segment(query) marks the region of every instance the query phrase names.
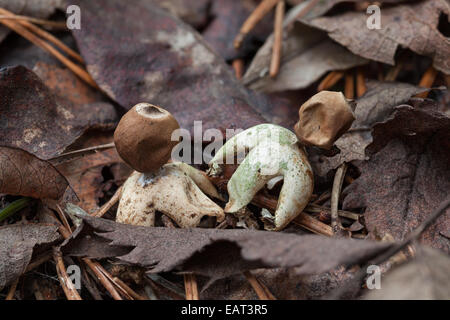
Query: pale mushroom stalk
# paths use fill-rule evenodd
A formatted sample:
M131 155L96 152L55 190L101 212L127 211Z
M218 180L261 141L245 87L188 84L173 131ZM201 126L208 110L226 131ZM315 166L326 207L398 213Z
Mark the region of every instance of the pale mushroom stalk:
M241 150L249 149L249 153L233 174L227 185L229 200L225 208L225 212L234 213L249 204L258 191L262 189L269 181L280 176L284 179L275 214L274 227L265 227L266 229L281 230L305 208L313 191L313 176L311 167L304 152L297 143L297 139L294 133L282 127L270 124L264 124L250 128L240 133L228 141L217 153L210 163L210 174L220 173L223 160L227 155L235 155Z

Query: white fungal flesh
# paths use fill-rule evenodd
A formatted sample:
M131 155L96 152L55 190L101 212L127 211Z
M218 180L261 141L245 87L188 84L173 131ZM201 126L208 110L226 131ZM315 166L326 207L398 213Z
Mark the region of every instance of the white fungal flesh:
M227 185L229 200L225 208L225 212L235 213L250 203L257 192L274 177L283 176L284 179L277 206L273 230L279 230L283 228L302 211L308 202L313 190L313 176L311 167L303 150L298 146L295 134L284 128L269 124L265 124L253 127L240 133L225 144L209 164L211 168L219 168L221 160L228 155L234 155L241 150L249 149L249 153L233 174Z
M163 166L158 175L152 179L151 183L143 184L139 182L141 173L135 172L128 178L123 187L121 200L120 201L116 219L117 222L145 226L154 226L155 215L155 211L159 211L173 219L181 228L197 227L203 216L216 216L218 221L223 221L225 216L223 210L215 203L205 195L189 175L195 175L197 179L205 190L212 194L218 194L213 185L209 185L197 175L196 169L191 170L183 165L170 163ZM188 175L185 171L192 173Z

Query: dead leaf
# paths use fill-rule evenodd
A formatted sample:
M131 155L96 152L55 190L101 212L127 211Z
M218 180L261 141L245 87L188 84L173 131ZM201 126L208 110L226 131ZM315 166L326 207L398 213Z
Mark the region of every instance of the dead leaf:
M168 11L173 15L181 19L186 23L191 25L195 28L201 28L207 23L209 15L209 11L211 4L211 0L139 0L145 5L152 6L156 4L160 7Z
M450 74L450 40L437 29L441 13L450 18L450 8L446 0L429 0L413 4L405 4L383 9L381 15L381 29L368 29L367 24L368 15L364 12L350 12L329 17L322 17L311 20L308 24L328 32L329 37L346 47L352 52L365 58L393 65L395 64L394 58L398 47L407 48L421 55L433 58L433 66L446 74Z
M265 16L245 38L239 50L234 49L233 41L244 22L256 7L258 2L251 0L214 0L212 3L211 12L213 19L202 33L204 38L212 48L226 60L229 61L238 58L244 58L257 50L260 45L267 37L271 32L273 28L273 14L270 13Z
M296 267L299 274L314 274L327 271L338 265L349 265L367 260L389 248L393 244L347 239L334 239L313 235L300 236L293 234L250 230L190 229L178 229L155 227L142 227L116 223L108 220L89 217L83 217L84 222L71 239L63 245L62 250L65 254L76 256L88 256L95 258L117 257L121 263L133 264L149 268L154 273L170 271L188 271L218 279L246 270L259 268Z
M448 164L450 145L450 118L444 114L436 111L436 104L429 100L426 100L416 107L403 105L396 108L392 116L387 120L374 126L373 133L373 142L366 148L371 160L355 163L362 175L354 181L349 187L344 190L345 197L343 205L345 209L367 207L364 216L366 226L372 237L382 237L386 234L390 234L397 240L401 240L421 223L446 197L450 188L450 170ZM448 211L421 235L420 241L424 244L450 252L450 240L439 234L450 229L450 212Z
M147 102L164 107L176 117L181 127L192 130L194 120L202 119L203 130L210 128L222 129L235 127L246 128L265 121L256 110L262 100L256 99L243 87L237 81L229 66L219 57L211 51L201 36L188 26L156 7L142 6L138 4L131 6L122 1L114 0L87 1L79 0L74 2L79 5L83 14L83 29L72 31L87 65L87 69L102 89L123 107L128 109L140 102ZM129 23L123 24L125 18Z
M66 68L62 68L56 65L50 64L40 61L35 64L32 71L43 81L46 86L59 96L64 98L75 104L86 104L98 102L105 100L100 92L95 90L75 75L73 72Z
M273 42L273 34L267 39L265 43L258 51L243 78L243 83L254 90L266 92L274 92L306 88L328 72L335 70L344 70L367 63L367 60L352 54L350 51L328 39L325 33L307 26L295 19L298 10L295 8L288 13L284 23L285 31L284 41L282 43L282 53L280 70L275 80L269 76L269 69L272 52Z
M12 195L28 196L39 199L60 199L63 195L68 185L67 181L52 165L45 161L39 159L26 151L8 147L0 147L0 193Z
M4 146L16 147L27 151L43 159L48 159L61 153L66 147L72 143L88 128L99 126L111 126L117 119L116 111L112 105L103 103L85 104L81 105L75 104L54 94L44 84L33 72L21 66L0 69L0 112L2 116L0 123L0 135Z
M31 259L33 251L40 246L54 244L60 237L56 226L47 224L16 224L0 227L0 291L22 274L23 274Z
M387 119L393 111L394 107L406 102L413 96L426 90L409 84L404 83L382 82L371 81L367 83L368 90L364 96L357 100L356 108L354 112L356 118L349 130L340 137L334 144L341 152L331 157L328 157L320 153L312 154L310 158L315 173L321 176L325 176L329 171L335 169L343 163L358 160L367 160L365 149L372 141L372 129L374 125Z
M99 209L100 200L104 195L105 188L111 187L111 184L121 185L132 171L121 159L114 148L107 150L101 151L57 165L57 170L66 177L79 199L78 205L84 209L87 213L92 213ZM98 145L109 143L113 141L113 132L108 132L89 131L76 144L76 149L81 149ZM104 172L109 174L111 180L105 180ZM74 149L74 145L70 148Z
M450 300L450 258L445 254L437 250L420 246L415 258L401 265L387 273L381 280L381 290L371 290L365 295L365 299L370 300Z

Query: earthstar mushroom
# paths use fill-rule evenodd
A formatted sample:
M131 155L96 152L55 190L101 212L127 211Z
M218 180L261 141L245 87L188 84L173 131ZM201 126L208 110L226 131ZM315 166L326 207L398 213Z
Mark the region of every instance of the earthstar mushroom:
M170 217L181 227L196 227L200 222L203 216L215 216L220 223L225 217L224 212L217 204L207 197L205 193L220 200L221 198L214 186L202 172L184 163L167 163L171 156L172 149L178 141L171 141L172 132L179 128L178 122L169 112L159 107L145 103L140 103L135 106L123 116L114 134L114 141L119 155L135 170L124 183L117 213L116 221L122 223L145 226L154 226L156 210Z
M209 175L216 176L220 174L228 160L245 151L250 151L228 181L227 188L229 195L229 200L225 208L226 213L236 213L250 203L258 191L274 178L282 176L284 181L275 213L273 228L265 226L266 229L275 230L281 230L300 213L308 203L313 191L313 173L304 151L299 145L297 137L289 130L273 124L261 124L248 129L236 135L226 142L224 146L218 150L216 154L209 164L210 168Z

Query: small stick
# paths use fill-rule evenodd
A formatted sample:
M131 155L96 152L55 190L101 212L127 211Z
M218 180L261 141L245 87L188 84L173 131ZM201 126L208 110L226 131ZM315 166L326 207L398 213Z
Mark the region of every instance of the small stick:
M365 82L364 70L360 67L357 68L356 83L356 93L358 98L364 95L367 90L367 88Z
M260 300L276 300L276 299L266 286L261 283L250 271L245 271L243 273L247 280L250 284L254 290Z
M91 269L98 279L115 300L122 300L120 295L108 279L108 278L105 274L110 274L97 262L95 262L88 258L82 258L81 260ZM71 235L72 231L67 230L65 226L60 223L52 213L48 213L55 219L55 221L58 225L58 230L64 238L64 239L68 239Z
M250 15L243 24L238 34L235 38L233 43L235 48L238 49L241 45L245 37L256 25L280 0L262 0L256 8Z
M64 52L81 63L85 63L84 62L83 58L77 53L67 46L61 41L55 37L51 34L35 25L26 20L20 19L22 20L18 20L19 23L44 39L49 41L59 48ZM7 16L14 17L15 14L5 9L0 8L0 12Z
M317 88L317 91L327 90L328 89L335 85L340 79L342 79L345 74L345 72L343 71L333 71L329 73L328 74L319 84Z
M66 229L70 231L71 232L72 230L64 213L61 208L57 203L56 205L58 214L62 222Z
M67 274L61 254L55 250L53 257L56 265L56 269L60 283L68 300L82 300L72 281Z
M310 213L319 213L323 211L328 212L326 213L331 213L331 208L329 208L322 206L314 204L310 204L303 210ZM353 212L342 210L338 210L338 216L343 217L357 221L360 217L362 215Z
M93 154L98 152L98 151L110 149L115 147L114 142L106 144L100 145L99 145L81 149L68 152L55 156L47 160L49 161L55 166L82 156Z
M11 285L7 295L5 299L6 300L13 300L17 287L19 280L20 277L14 280L14 281Z
M115 283L117 283L120 287L124 289L126 293L134 299L137 300L148 300L148 299L142 296L137 293L132 289L124 282L119 278L117 277L113 277L114 284Z
M41 25L54 29L67 30L67 26L65 22L52 21L48 20L40 19L32 17L20 15L16 15L12 16L8 15L0 15L0 19L17 20L22 20L31 22L35 24Z
M338 233L337 232L341 226L340 223L338 213L338 208L339 198L345 174L347 167L346 163L341 164L337 170L334 178L332 191L331 196L331 226L334 233Z
M46 262L51 259L53 255L51 251L49 251L39 256L34 260L30 263L28 265L25 271L25 273L30 271L36 268L42 264Z
M345 78L345 90L344 88L345 93L345 97L348 99L353 99L354 97L354 79L353 75L350 71L346 73Z
M50 53L57 59L78 76L87 83L96 89L100 89L90 75L83 69L79 66L74 63L64 56L58 51L46 42L29 31L24 27L14 21L0 20L0 23L3 24L23 37L42 49Z
M122 287L119 283L114 280L115 279L110 273L106 271L100 263L96 262L94 262L96 265L99 271L109 280L111 284L115 285L115 286L122 294L127 300L134 300L134 298L129 294L128 293L125 288Z
M116 191L112 197L95 212L92 215L92 216L97 217L101 217L105 214L120 200L122 192L122 187L124 186L120 186Z
M320 0L311 0L311 2L297 15L295 20L301 19L302 18L309 13L312 9L319 1Z
M108 277L102 272L104 271L106 272L101 265L97 262L95 262L88 258L82 258L82 259L94 273L98 279L115 300L123 300L119 293L117 291L109 280Z
M235 72L235 75L238 80L241 80L243 76L244 64L244 60L242 59L236 59L232 61L232 66Z
M197 283L196 278L194 274L184 274L184 280L186 295L186 300L199 300L199 296Z
M292 222L314 233L331 237L332 235L333 237L333 232L332 228L328 225L324 223L323 223L309 215L303 212L302 211Z
M431 88L436 78L438 72L437 71L433 66L430 66L425 72L422 77L420 81L418 86L427 88ZM429 92L428 91L426 91L415 96L421 98L425 98L427 97Z
M397 79L398 75L402 68L404 63L404 60L400 60L397 64L388 71L384 79L384 81L394 81Z
M283 29L283 24L285 8L285 4L284 0L282 0L277 3L276 8L275 14L274 31L274 41L272 50L272 54L270 68L270 77L275 78L279 72L281 60L282 51Z

